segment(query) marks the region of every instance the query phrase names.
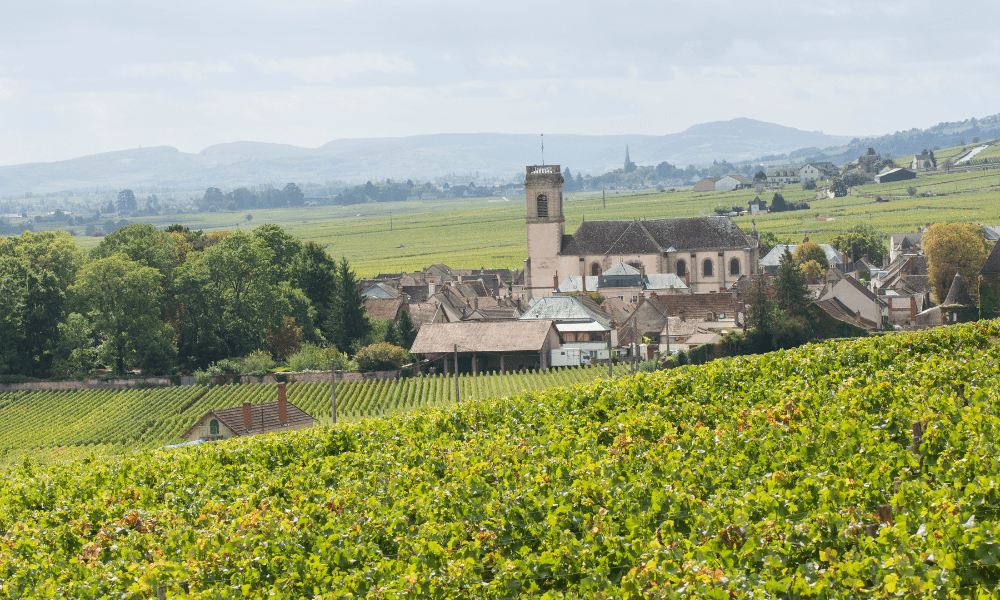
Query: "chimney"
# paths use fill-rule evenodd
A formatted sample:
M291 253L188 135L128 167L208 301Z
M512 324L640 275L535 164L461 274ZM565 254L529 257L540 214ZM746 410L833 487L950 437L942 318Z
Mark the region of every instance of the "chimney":
M252 429L251 402L243 402L243 421L246 431L251 431Z
M582 286L582 290L585 294L587 292L586 281L586 274L584 273L585 274L581 276Z
M281 425L286 425L288 421L287 418L287 408L286 385L283 381L278 384L278 420Z
M915 271L915 257L911 255L909 258L908 263L908 268L909 274L913 274Z
M478 310L479 308L479 298L477 295L474 299L474 306L475 310Z
M690 271L686 269L685 274L685 285L690 288Z
M848 271L850 270L849 267L848 257L846 252L842 252L841 255L843 267L843 271L847 272Z
M558 277L558 273L555 273L553 277L553 288L554 290L558 288L559 286Z

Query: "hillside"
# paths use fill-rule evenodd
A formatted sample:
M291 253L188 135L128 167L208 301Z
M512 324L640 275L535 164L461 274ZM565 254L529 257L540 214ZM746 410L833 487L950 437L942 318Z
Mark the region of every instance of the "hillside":
M0 195L50 191L163 187L202 189L211 186L231 188L251 184L339 180L362 183L370 179L401 178L430 178L447 174L515 177L522 173L525 165L540 162L540 135L482 133L425 135L397 138L339 139L315 148L256 142L237 142L213 145L196 154L181 152L171 147L143 148L104 153L65 161L0 167ZM628 144L632 160L643 165L666 161L679 165L711 163L714 159L742 160L765 154L781 153L808 146L826 147L846 143L849 137L826 135L743 118L694 126L683 132L661 136L635 135L594 136L546 134L546 160L587 173L603 173L623 166L625 148Z
M8 470L0 484L0 596L134 597L249 598L500 598L987 597L1000 581L1000 472L995 445L1000 426L995 407L1000 398L1000 321L796 349L499 400L469 403L454 409L200 446L43 466L28 464Z

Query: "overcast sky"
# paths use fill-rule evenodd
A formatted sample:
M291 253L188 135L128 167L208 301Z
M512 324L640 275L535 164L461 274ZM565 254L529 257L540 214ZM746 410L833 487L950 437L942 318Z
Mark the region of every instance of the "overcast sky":
M431 1L409 2L310 0L28 1L0 0L0 164L58 160L112 150L165 144L193 153L213 144L248 139L315 147L333 139L461 132L617 134L668 134L698 123L744 117L842 135L877 134L1000 113L1000 2L881 1L783 2L533 2Z

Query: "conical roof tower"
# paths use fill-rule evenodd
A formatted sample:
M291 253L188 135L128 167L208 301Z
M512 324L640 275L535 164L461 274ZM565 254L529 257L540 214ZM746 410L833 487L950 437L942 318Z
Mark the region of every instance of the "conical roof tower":
M975 307L975 304L969 294L965 284L959 273L957 271L947 297L941 306L946 307L954 306L969 307Z

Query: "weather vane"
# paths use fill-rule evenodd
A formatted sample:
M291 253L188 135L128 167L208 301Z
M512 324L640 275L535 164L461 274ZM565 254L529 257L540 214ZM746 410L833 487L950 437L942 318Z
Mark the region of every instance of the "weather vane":
M541 144L542 166L545 166L544 157L544 135L542 132L541 137Z

